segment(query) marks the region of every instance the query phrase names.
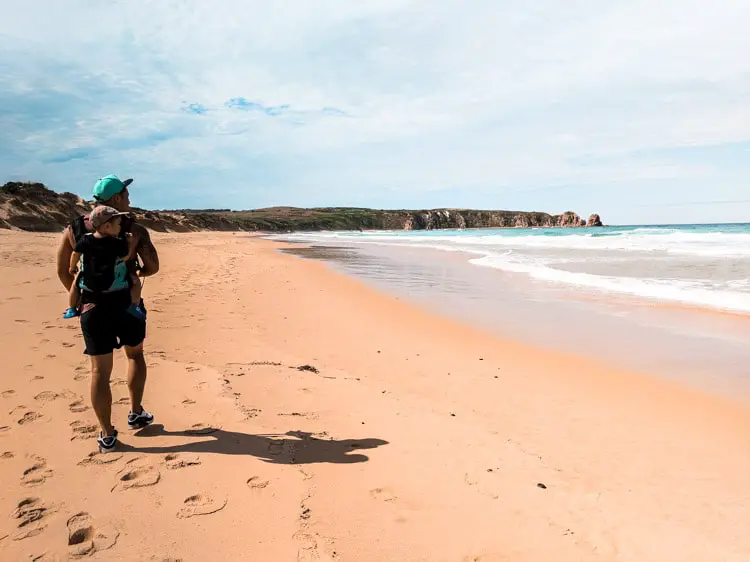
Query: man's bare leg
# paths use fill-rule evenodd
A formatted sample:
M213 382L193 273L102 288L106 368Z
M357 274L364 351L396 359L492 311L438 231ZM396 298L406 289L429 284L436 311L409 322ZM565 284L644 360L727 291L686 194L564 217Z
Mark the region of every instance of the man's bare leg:
M128 360L128 386L131 404L131 412L138 413L142 412L142 403L145 387L147 375L147 367L143 352L143 343L135 347L123 346Z
M100 425L103 436L110 436L114 434L114 429L111 422L111 413L112 397L110 385L110 378L113 366L113 353L103 355L91 356L92 375L91 386L91 399L92 405Z

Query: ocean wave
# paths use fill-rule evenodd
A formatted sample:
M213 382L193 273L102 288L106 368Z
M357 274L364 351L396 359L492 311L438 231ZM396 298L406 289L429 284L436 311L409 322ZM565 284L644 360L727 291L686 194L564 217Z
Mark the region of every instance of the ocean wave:
M467 253L472 264L525 275L537 280L660 301L686 304L736 312L750 313L750 279L745 275L750 269L750 232L702 231L698 228L678 229L640 227L626 230L613 230L609 236L594 236L595 232L557 230L554 236L537 235L530 231L433 231L414 233L395 232L347 233L308 233L296 237L310 241L346 243L385 246L395 246ZM671 278L655 278L638 274L639 270L653 272L654 257L663 262L663 274ZM593 272L579 272L560 269L561 264L590 263L594 268ZM627 276L618 277L605 274L615 263L618 268L630 265ZM600 263L602 272L595 271ZM694 274L705 278L693 279Z
M305 239L336 239L362 243L393 245L410 245L417 244L432 248L437 244L444 245L445 249L483 247L489 250L499 247L541 250L568 250L586 252L592 251L676 255L706 257L750 257L750 233L696 232L675 229L640 228L627 231L571 233L559 229L554 236L534 234L516 234L512 231L499 232L495 231L479 234L474 231L458 231L454 234L448 234L443 231L429 231L425 234L406 233L402 231L369 233L325 233L303 234L294 237Z
M595 289L603 292L625 294L641 298L705 307L734 312L750 313L750 293L735 290L719 289L718 285L706 280L651 279L628 277L616 277L577 272L572 272L553 268L546 265L520 262L507 259L507 255L488 255L468 260L473 264L516 273L524 273L535 279L548 282ZM749 285L742 280L743 287Z

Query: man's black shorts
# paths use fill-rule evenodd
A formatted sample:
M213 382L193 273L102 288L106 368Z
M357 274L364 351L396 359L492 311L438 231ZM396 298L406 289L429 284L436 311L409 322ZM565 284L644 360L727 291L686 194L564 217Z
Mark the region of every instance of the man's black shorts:
M80 322L85 345L85 354L93 356L109 354L123 346L136 347L144 341L146 333L146 319L140 319L127 311L130 304L130 291L118 291L121 295L94 303L84 304L84 311L81 316ZM146 311L141 300L141 308L145 315Z

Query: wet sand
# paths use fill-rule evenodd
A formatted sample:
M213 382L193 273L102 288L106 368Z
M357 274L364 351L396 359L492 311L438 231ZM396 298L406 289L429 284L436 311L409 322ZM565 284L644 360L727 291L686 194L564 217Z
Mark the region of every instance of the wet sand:
M286 251L298 256L326 261L335 269L363 280L371 287L417 303L433 311L496 334L501 338L519 340L536 347L588 356L605 363L676 381L704 391L743 401L750 407L750 373L746 367L750 362L750 316L691 306L684 306L640 299L630 296L609 294L530 279L526 276L471 264L472 254L431 249L372 245L331 246L319 244L308 247L296 245Z
M747 525L750 502L750 411L739 403L573 353L547 351L457 322L331 270L326 264L279 253L279 244L248 236L225 234L154 235L161 257L162 273L147 280L143 293L150 313L146 356L150 369L145 404L156 416L156 425L136 433L126 430L124 357L117 355L113 376L114 420L122 435L118 453L95 455L95 419L88 405L88 368L77 323L60 318L67 298L54 273L54 235L0 232L0 357L3 367L0 404L0 560L53 560L91 553L99 560L153 560L560 561L618 560L746 561L750 555Z

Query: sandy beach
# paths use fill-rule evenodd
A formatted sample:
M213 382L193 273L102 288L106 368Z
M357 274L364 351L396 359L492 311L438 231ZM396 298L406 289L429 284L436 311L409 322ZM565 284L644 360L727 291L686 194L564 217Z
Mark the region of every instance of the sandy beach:
M114 421L122 441L116 453L96 454L96 421L89 403L89 370L77 321L61 319L67 298L55 275L55 235L4 231L0 233L0 549L0 560L63 560L87 555L99 560L416 561L723 561L750 561L750 412L745 405L582 356L541 350L463 325L371 288L320 263L278 252L281 244L237 233L153 234L161 259L161 273L145 281L144 296L149 313L146 354L150 370L144 405L155 414L156 424L138 432L128 432L124 356L117 354L112 379Z

